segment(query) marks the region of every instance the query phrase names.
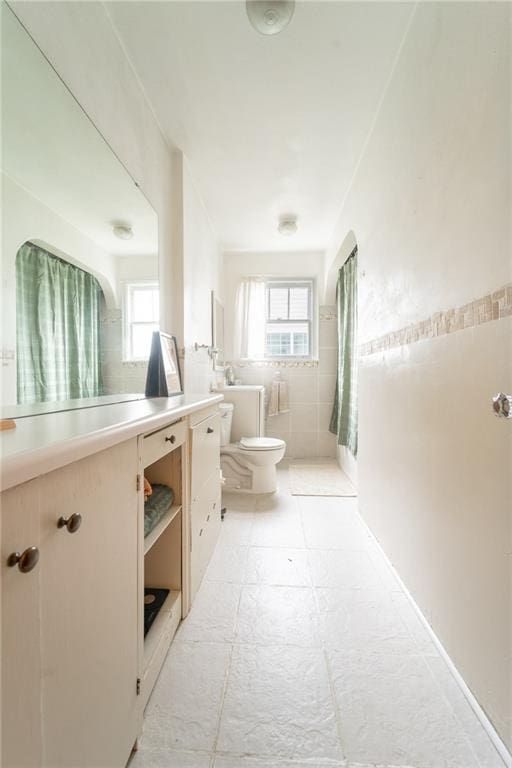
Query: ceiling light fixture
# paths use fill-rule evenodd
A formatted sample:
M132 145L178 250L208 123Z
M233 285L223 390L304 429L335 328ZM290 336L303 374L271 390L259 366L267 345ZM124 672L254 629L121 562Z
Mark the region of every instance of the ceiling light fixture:
M113 224L113 232L115 236L122 240L129 240L133 238L133 230L130 224L123 223L119 222Z
M279 233L283 235L288 236L295 234L297 231L297 216L284 216L279 220L278 229Z
M293 16L295 7L295 0L246 0L246 9L248 17L253 27L262 34L269 35L274 35L280 33L290 22Z

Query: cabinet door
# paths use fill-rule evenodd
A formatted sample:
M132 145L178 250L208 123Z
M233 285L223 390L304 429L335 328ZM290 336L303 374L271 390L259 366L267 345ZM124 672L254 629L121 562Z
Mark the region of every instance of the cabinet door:
M125 766L139 729L136 687L138 663L137 654L137 447L134 439L41 477L41 549L44 554L41 563L41 634L43 674L42 696L44 765L54 768L120 768ZM65 526L58 528L58 520L73 515L82 515L81 526L72 534Z
M220 476L220 418L218 414L214 414L192 428L191 453L191 488L192 502L198 497L202 488L212 475Z
M2 658L1 681L2 745L0 764L8 768L33 768L42 765L40 702L40 682L41 666L39 636L39 604L41 553L39 562L28 572L22 572L17 565L9 568L7 561L10 555L17 552L21 554L29 547L40 547L39 536L39 508L38 479L1 493L1 596Z

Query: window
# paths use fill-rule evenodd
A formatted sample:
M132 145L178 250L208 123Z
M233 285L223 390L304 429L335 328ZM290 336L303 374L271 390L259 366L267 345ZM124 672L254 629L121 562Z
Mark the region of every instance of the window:
M293 282L273 281L266 281L265 357L311 357L312 351L312 322L313 282L309 280L298 280Z
M155 282L128 283L126 287L124 313L124 334L125 360L129 361L148 360L151 347L152 333L159 330L159 285Z

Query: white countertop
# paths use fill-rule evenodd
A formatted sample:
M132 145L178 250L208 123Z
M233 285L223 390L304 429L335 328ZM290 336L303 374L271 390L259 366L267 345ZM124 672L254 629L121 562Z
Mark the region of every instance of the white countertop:
M171 398L154 398L56 413L50 413L17 419L16 429L0 432L0 489L5 490L80 459L140 434L153 431L174 420L222 401L222 394L212 394L199 396L182 395Z

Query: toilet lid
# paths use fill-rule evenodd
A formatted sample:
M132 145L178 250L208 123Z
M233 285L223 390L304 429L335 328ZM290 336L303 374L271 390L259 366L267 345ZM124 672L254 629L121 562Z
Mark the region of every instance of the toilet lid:
M240 446L242 449L254 451L275 450L285 446L285 442L280 439L265 437L242 437L240 441Z

